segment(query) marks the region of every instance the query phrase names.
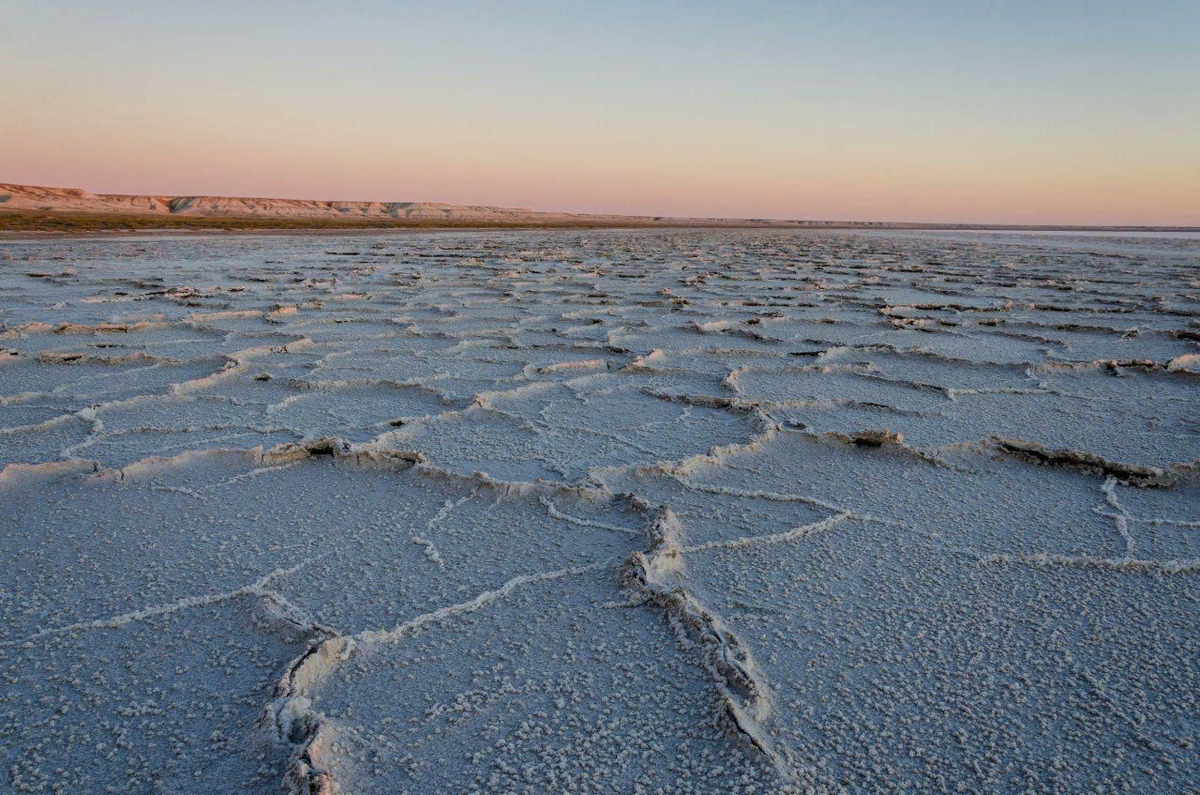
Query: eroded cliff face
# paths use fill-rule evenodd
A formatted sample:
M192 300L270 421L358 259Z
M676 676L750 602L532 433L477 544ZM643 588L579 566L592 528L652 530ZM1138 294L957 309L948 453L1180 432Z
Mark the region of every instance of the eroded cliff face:
M535 216L570 217L562 213L535 213L529 209L482 206L464 206L424 202L329 201L215 196L164 196L91 193L81 189L45 187L0 183L0 210L105 213L151 214L217 217L230 216L293 218L395 218L473 220L512 220Z
M0 674L0 790L202 793L596 792L771 793L862 791L1188 791L1200 777L1200 638L1195 615L1200 602L1199 241L1187 238L668 231L533 232L169 238L0 242Z

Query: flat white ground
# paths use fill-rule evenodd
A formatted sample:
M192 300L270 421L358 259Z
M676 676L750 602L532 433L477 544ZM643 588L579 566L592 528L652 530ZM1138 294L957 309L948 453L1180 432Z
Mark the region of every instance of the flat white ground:
M1200 237L667 230L73 239L0 243L0 618L0 790L23 792L603 792L1194 792L1200 768Z

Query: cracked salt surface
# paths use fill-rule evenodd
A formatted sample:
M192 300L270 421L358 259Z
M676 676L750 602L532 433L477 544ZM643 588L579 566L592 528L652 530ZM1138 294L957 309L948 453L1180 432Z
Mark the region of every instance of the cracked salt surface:
M558 792L1192 791L1200 776L1200 635L1197 582L1200 571L1200 239L1189 237L692 230L189 237L0 242L0 550L9 564L0 573L0 789L19 792Z

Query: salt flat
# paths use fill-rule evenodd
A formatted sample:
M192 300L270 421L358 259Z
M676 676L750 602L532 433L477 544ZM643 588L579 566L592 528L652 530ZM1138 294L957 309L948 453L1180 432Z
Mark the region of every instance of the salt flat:
M21 792L695 792L1193 792L1200 772L1200 236L978 233L614 230L74 239L0 242L0 586L0 789Z

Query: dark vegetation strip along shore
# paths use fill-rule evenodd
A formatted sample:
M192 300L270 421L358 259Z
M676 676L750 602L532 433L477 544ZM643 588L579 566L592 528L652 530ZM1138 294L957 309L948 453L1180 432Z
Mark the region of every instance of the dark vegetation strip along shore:
M594 221L584 217L565 219L531 217L519 220L436 219L420 218L311 218L248 216L186 216L128 213L76 213L60 211L0 211L0 232L31 232L72 233L174 230L225 231L433 229L630 228L744 228L864 230L870 229L923 230L1039 231L1170 232L1200 232L1200 227L955 224L885 222L793 221L758 219L701 219L654 217L625 217L597 216Z

